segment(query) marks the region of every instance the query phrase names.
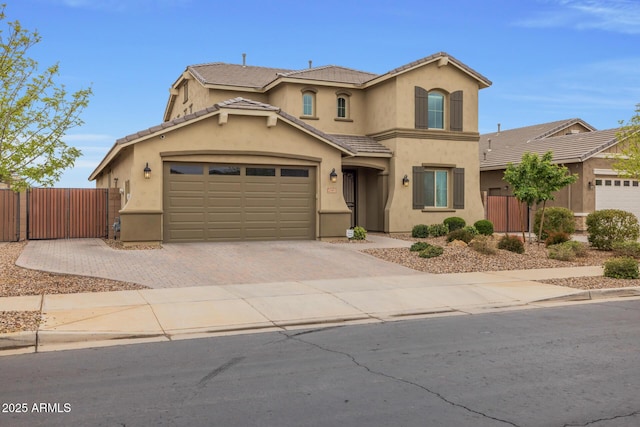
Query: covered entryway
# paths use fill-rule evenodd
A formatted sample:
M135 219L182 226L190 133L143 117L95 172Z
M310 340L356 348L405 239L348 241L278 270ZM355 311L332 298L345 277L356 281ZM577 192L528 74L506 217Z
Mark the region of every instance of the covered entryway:
M595 207L596 210L609 209L616 209L631 212L640 220L640 183L636 180L609 176L607 177L597 177L595 181L595 192L596 196Z
M164 242L170 242L315 239L315 167L165 162L164 167Z

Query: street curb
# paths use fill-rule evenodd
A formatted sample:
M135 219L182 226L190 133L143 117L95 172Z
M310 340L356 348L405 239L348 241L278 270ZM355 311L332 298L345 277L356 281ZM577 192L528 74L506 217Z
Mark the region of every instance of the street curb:
M37 343L37 331L21 331L20 332L16 332L0 334L0 351L17 349L27 347L35 347Z
M143 332L79 332L57 331L39 331L37 334L38 342L38 346L44 346L58 344L64 344L84 342L107 341L144 338L166 337L165 333L151 332L153 333Z
M636 297L640 297L640 287L630 287L628 288L616 288L606 289L588 290L567 295L534 301L531 303L552 302L583 301L587 300L606 299L615 298Z

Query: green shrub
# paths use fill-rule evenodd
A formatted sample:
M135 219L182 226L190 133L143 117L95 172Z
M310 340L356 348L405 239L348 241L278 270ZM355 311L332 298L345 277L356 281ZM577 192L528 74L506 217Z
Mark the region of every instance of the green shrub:
M438 237L445 236L449 231L448 225L441 223L437 224L435 224L429 225L428 230L429 235L433 237Z
M431 258L439 256L444 252L443 248L440 246L434 245L430 245L430 246L421 251L420 250L419 256L422 258Z
M491 236L494 232L494 228L492 222L488 220L484 219L478 221L474 223L474 226L481 235Z
M416 251L418 252L423 250L432 245L426 242L416 242L410 247L410 251Z
M462 228L462 230L464 230L468 232L474 236L478 235L479 234L477 229L473 226L471 226L470 225Z
M447 242L451 242L455 240L458 240L463 241L468 244L474 237L474 235L467 230L462 229L458 229L452 231L448 233L447 238L446 237Z
M570 240L570 236L568 233L561 231L557 231L559 232L550 232L548 236L545 241L545 246L547 247L553 245L555 245L566 242Z
M635 241L640 235L640 227L637 219L634 214L620 210L614 209L607 209L593 212L588 215L586 219L588 238L589 243L595 248L603 250L612 250L612 243L628 240Z
M353 240L365 240L366 238L367 232L363 227L359 226L356 226L353 228L354 234Z
M464 228L466 224L466 223L464 219L459 217L448 217L442 222L448 227L449 231L453 231Z
M638 279L640 276L638 267L638 263L634 258L628 257L618 257L614 258L611 258L604 263L604 276L609 277L623 279Z
M634 241L617 241L612 243L612 249L616 255L636 258L640 258L640 242Z
M564 232L570 235L575 232L575 224L574 215L572 211L566 208L558 207L549 207L544 210L544 221L541 239L546 240L552 232ZM535 212L534 230L537 236L539 230L542 211L541 209Z
M472 249L482 254L489 255L497 254L497 250L488 237L488 236L480 234L474 237L474 239L468 244Z
M412 237L417 238L425 238L429 236L429 227L426 225L422 224L418 224L413 227L412 232Z
M562 243L558 244L548 245L548 257L552 259L563 261L571 261L575 259L576 255L573 249L569 246L568 246Z
M583 257L587 255L587 251L588 249L586 245L586 244L577 241L569 240L569 241L562 243L563 246L568 247L574 252L577 257Z
M502 249L521 254L525 253L524 247L524 243L519 237L506 234L500 239L498 243L498 249Z

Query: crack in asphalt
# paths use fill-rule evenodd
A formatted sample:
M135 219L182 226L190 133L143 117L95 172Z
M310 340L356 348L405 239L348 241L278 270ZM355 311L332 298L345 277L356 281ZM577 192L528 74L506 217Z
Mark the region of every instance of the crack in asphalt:
M348 358L357 366L364 369L369 373L383 377L419 388L436 397L446 403L455 407L463 409L471 413L479 415L485 418L504 423L516 427L520 427L520 426L510 421L494 417L461 404L451 401L441 394L426 387L420 384L382 372L376 371L357 361L355 357L350 354L345 352L324 347L318 344L310 342L298 337L303 333L293 335L289 335L284 332L278 332L288 338L312 346L324 351L342 355ZM566 427L570 426L562 426Z
M571 423L565 424L561 427L583 427L602 422L631 417L638 415L640 415L640 411L635 411L633 412L628 414L615 416L606 418L602 418L590 421L583 424L575 424Z
M229 369L240 362L246 358L240 355L240 357L236 357L230 360L224 364L213 370L201 379L196 385L200 388L206 386L206 383L218 375Z

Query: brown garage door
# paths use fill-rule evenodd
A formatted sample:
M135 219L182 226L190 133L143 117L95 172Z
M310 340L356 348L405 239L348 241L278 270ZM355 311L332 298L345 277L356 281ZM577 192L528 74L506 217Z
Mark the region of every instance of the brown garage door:
M266 240L315 239L315 169L310 167L188 163L166 162L164 166L164 241L169 242L252 240Z

